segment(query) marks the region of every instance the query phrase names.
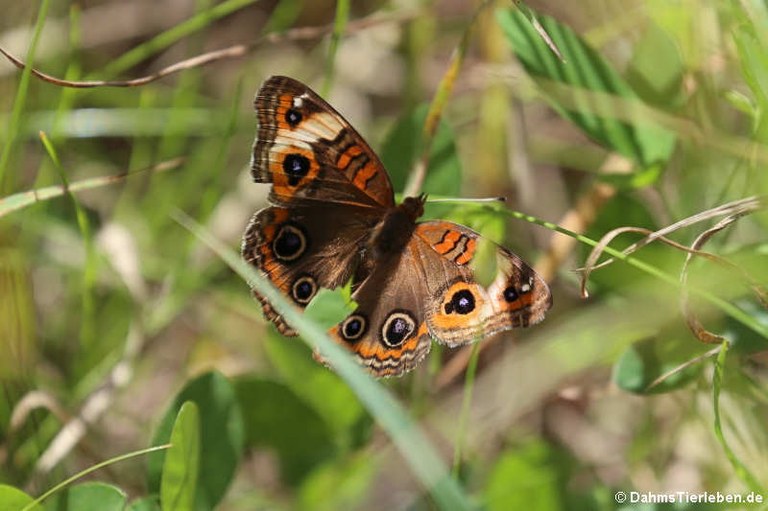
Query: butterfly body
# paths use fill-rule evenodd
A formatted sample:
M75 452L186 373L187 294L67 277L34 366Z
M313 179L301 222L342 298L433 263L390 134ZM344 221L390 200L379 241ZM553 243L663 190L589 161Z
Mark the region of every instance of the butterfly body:
M502 247L492 245L498 270L489 285L478 284L473 262L481 244L491 244L469 228L450 222L437 220L421 222L425 196L411 197L396 205L391 183L378 157L341 115L305 85L288 77L271 77L261 86L255 101L259 127L253 153L252 174L256 182L272 183L270 201L273 205L256 213L245 231L242 248L243 257L300 307L305 307L321 287L333 289L351 282L357 309L328 333L355 354L359 362L377 376L398 375L414 368L430 349L432 339L456 347L510 328L538 323L553 303L546 283L522 259ZM296 334L256 291L267 316L285 336Z

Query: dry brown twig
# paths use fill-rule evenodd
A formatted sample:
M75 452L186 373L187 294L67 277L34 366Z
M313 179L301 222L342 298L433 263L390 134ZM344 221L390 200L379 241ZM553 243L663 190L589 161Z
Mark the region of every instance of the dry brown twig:
M699 341L709 344L718 344L723 342L725 338L706 329L691 308L687 283L689 272L689 266L693 255L712 237L742 217L766 206L762 201L758 200L758 202L733 213L699 235L694 241L683 265L681 272L681 279L682 289L680 299L681 309L689 328ZM729 262L728 265L729 269L736 270L741 274L742 279L747 282L755 295L764 308L768 309L768 293L760 283L756 282L745 272L737 266Z
M644 238L623 250L622 254L629 255L654 241L661 241L687 253L680 275L682 289L680 297L681 310L688 326L697 339L706 344L722 343L724 338L707 330L691 309L688 288L689 265L694 256L703 257L738 274L751 288L753 292L763 306L768 308L768 293L762 285L754 281L748 273L738 266L724 258L701 250L705 243L713 236L744 216L767 207L766 198L754 196L724 204L696 214L656 231L635 227L623 227L615 229L606 234L593 249L581 271L581 292L583 297L587 298L586 283L591 272L615 262L614 258L595 264L606 248L617 236L627 232L638 232L646 234ZM723 215L728 215L715 225L701 233L689 247L670 240L666 235L682 228ZM666 375L658 380L663 381ZM655 381L652 385L659 384Z
M181 71L199 67L216 61L241 57L246 55L264 44L275 44L285 42L305 41L319 38L333 32L333 24L322 26L292 28L282 33L270 33L248 44L240 44L209 52L177 62L160 70L155 73L141 77L127 80L108 80L74 81L61 79L32 68L30 72L40 80L60 86L74 88L115 87L132 87L145 85ZM347 34L385 23L401 22L417 16L417 11L403 11L387 17L372 16L350 22L347 26ZM26 63L0 46L0 52L19 69L26 69Z
M578 270L582 272L581 285L582 296L587 298L586 284L589 274L596 269L604 267L615 262L615 258L610 258L600 263L596 264L603 251L614 238L625 232L644 232L649 233L646 237L634 243L622 251L623 255L628 255L658 239L685 251L690 249L664 238L666 235L685 227L710 219L725 215L732 215L743 211L748 213L764 207L765 198L749 197L744 199L736 200L696 214L674 223L657 231L653 232L639 228L627 227L616 229L603 236L597 246L595 246L586 261L584 267ZM712 254L701 253L700 255L708 257Z

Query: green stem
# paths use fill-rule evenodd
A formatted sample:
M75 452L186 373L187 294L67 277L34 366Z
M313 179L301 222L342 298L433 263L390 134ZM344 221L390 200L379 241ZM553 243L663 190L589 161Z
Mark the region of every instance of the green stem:
M479 358L480 349L480 342L473 344L465 378L464 392L462 406L457 435L454 448L454 455L452 471L453 478L459 480L463 448L470 412L475 376Z

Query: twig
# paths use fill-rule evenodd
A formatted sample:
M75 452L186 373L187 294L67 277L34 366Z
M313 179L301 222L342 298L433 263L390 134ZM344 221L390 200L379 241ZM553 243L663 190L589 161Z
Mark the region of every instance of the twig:
M662 239L668 234L680 229L718 216L734 214L741 212L750 212L765 207L765 197L754 196L734 201L700 212L654 232L650 232L646 237L624 249L621 253L628 255L648 244L658 239ZM594 264L613 238L622 233L636 228L620 228L606 234L588 256L587 261L582 269L582 296L586 296L586 282L591 271L601 268L616 261L612 257L598 265ZM684 250L689 250L677 244L675 246ZM674 245L674 241L667 242Z
M333 31L334 24L320 26L294 28L282 33L271 33L248 44L240 44L209 52L177 62L155 73L141 77L128 80L108 80L74 81L61 79L32 68L31 73L39 79L58 86L75 88L114 87L132 87L144 85L181 71L198 67L220 60L236 58L244 56L263 44L274 44L289 41L296 41L317 39ZM415 17L417 13L413 11L406 11L387 17L373 16L350 22L347 26L347 33L361 30L384 23L399 22ZM18 68L25 69L27 64L1 47L0 52Z

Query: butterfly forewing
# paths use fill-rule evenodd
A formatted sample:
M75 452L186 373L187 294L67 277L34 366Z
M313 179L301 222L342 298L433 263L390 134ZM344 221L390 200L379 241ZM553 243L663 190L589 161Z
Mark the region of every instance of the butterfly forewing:
M276 76L266 80L256 95L255 104L259 126L252 159L252 175L256 181L273 183L271 196L274 203L285 204L302 199L306 200L386 209L394 205L394 198L389 178L379 159L364 140L337 111L305 85L288 77Z

